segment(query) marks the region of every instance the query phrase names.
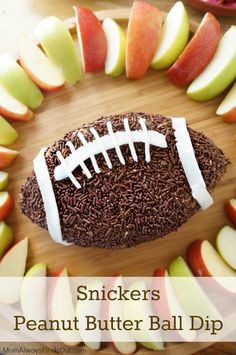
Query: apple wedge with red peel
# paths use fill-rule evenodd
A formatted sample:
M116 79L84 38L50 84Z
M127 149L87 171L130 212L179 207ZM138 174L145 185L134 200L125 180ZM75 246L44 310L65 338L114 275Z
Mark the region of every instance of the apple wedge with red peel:
M192 330L190 331L191 326L191 322L189 317L183 309L176 296L173 289L169 275L167 270L163 269L157 269L154 274L154 282L152 288L160 291L160 299L157 301L153 301L153 305L155 309L158 316L163 320L169 320L172 328L173 328L173 316L180 316L182 321L183 329L180 329L173 331L173 341L181 340L184 341L194 341L196 336L196 332ZM165 337L165 334L162 335Z
M52 287L49 299L50 315L51 319L62 321L60 320L69 320L73 321L75 317L75 312L69 280L67 270L63 269L54 281L54 284L50 286ZM65 344L69 346L75 346L79 344L81 340L78 330L72 329L74 330L66 331L61 330L55 331L61 341Z
M47 296L47 283L46 281L47 267L44 263L36 264L29 269L22 280L20 298L20 302L22 311L27 320L32 319L37 321L42 319L46 319L47 315L47 304L46 300Z
M4 220L9 216L13 209L14 205L13 199L11 195L7 191L3 191L1 192L0 193L0 221L3 220Z
M41 89L45 91L56 91L60 89L64 86L65 82L63 75L62 70L54 65L37 45L26 36L22 35L20 38L19 46L20 62L21 65L29 76L39 87Z
M12 244L14 240L14 237L12 228L3 221L0 221L0 258L4 257L3 256Z
M185 85L191 82L204 70L211 60L217 48L221 35L221 29L220 24L215 17L215 16L208 12L204 17L200 25L194 35L190 41L187 45L182 53L175 63L171 66L167 72L167 75L170 81L175 85Z
M0 87L0 114L7 118L15 121L19 121L26 122L32 119L34 114L31 110L29 110L27 106L23 104L12 96L9 93L1 84Z
M11 247L7 252L2 259L0 263L0 287L1 291L0 296L0 303L7 304L12 304L18 302L20 295L20 290L23 274L24 276L26 266L26 262L28 253L28 238L26 238Z
M230 199L225 205L225 211L228 217L235 227L236 225L236 199Z
M190 244L187 253L187 259L190 266L196 276L205 277L212 277L216 283L216 285L221 287L230 292L236 293L236 272L228 265L224 261L216 250L209 241L205 240L196 240Z
M9 181L9 174L7 172L1 171L0 172L0 191L4 190L7 186Z
M81 53L83 67L85 72L97 72L103 69L105 64L106 57L107 51L107 43L105 34L101 23L96 16L91 10L79 6L77 7L75 6L74 8L76 19L77 32Z
M65 24L59 18L52 16L46 18L42 21L36 26L35 31L37 37L43 49L53 64L61 69L63 73L64 78L67 82L71 84L75 84L81 77L81 69L80 64L79 57L76 51L75 45L70 33L67 28Z
M3 169L9 167L18 154L18 152L14 150L3 147L0 146L0 169Z
M0 144L3 145L10 145L14 143L18 137L18 133L17 132L4 118L0 116Z
M160 37L162 22L162 15L158 8L147 2L140 0L134 0L128 24L126 48L126 70L127 78L132 79L139 79L143 77L148 69L159 41Z
M110 330L109 332L110 340L113 344L115 348L119 353L124 354L133 354L136 350L136 343L135 339L129 331L123 330L122 333L122 341L118 341L117 338L121 336L121 332L117 330ZM112 301L106 300L103 310L104 312L104 318L108 320L114 318L119 317L124 320L124 303L121 301ZM122 276L118 276L113 278L107 288L109 290L117 290L119 287L123 289L123 285Z
M218 108L216 112L216 114L221 116L223 117L223 121L229 123L235 123L236 121L236 83L235 83Z
M218 232L216 240L216 246L219 253L226 263L235 270L236 270L236 230L229 226L225 226Z

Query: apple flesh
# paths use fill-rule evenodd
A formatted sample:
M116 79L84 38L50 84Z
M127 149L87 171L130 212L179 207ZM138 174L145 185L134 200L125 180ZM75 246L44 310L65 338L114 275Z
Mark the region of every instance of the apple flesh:
M20 62L21 65L29 76L42 90L47 91L56 91L63 87L65 83L65 80L62 73L62 70L54 65L50 61L40 48L32 41L28 37L21 35L19 44Z
M3 147L0 146L0 169L2 169L6 168L11 165L11 164L18 154L18 152L14 150Z
M143 77L148 69L159 41L162 23L162 15L158 8L149 3L139 0L135 0L133 4L128 24L126 48L126 70L127 78L134 79L139 79Z
M182 2L178 0L171 9L167 16L163 26L160 42L157 46L154 55L152 59L151 66L154 69L163 69L167 68L172 65L183 51L187 43L189 35L189 22L188 15L184 6Z
M235 227L236 225L236 199L230 199L225 205L225 211L228 217Z
M18 133L17 132L4 118L0 116L0 144L5 145L10 145L14 143L18 137Z
M188 97L194 100L199 101L205 101L210 100L216 97L220 94L232 83L236 76L236 47L231 44L236 42L236 26L231 26L231 28L225 33L220 41L217 49L213 58L209 64L205 69L192 83L189 87L187 91Z
M47 313L46 299L47 295L46 288L46 281L47 267L44 263L36 264L29 269L25 275L22 281L21 287L20 300L21 308L24 315L27 319L32 319L37 320L46 319Z
M199 27L194 35L180 56L174 64L169 69L167 73L169 80L175 85L185 85L191 82L204 70L211 60L217 48L221 35L221 29L220 25L215 16L208 12L204 17Z
M216 242L217 249L219 253L226 263L234 269L236 270L236 230L232 228L229 226L224 226L218 233L217 235Z
M125 70L125 58L126 40L126 36L122 28L112 19L106 18L103 22L103 29L106 37L107 43L107 53L105 65L105 74L112 76L110 77L115 77L121 75Z
M32 119L33 117L33 111L29 110L27 106L23 104L12 96L8 92L1 84L0 86L0 114L7 118L12 120L26 122Z
M58 17L50 16L39 23L35 28L35 32L44 50L51 61L53 63L62 70L64 78L67 82L71 84L75 84L81 77L81 70L79 58L77 54L74 42L66 26Z
M235 123L236 121L236 83L235 83L218 108L216 112L217 116L218 115L224 116L223 117L224 122L231 123Z
M6 172L0 171L0 191L4 190L7 186L9 181L9 174Z
M7 53L0 55L0 84L14 97L19 101L25 105L33 109L39 107L43 100L43 95L39 89L32 81L27 75L21 66L15 62L11 56Z
M91 10L78 6L79 7L74 7L76 18L77 33L81 51L82 61L83 67L85 72L97 72L103 69L105 64L106 57L107 51L107 46L106 37L102 25L96 16Z
M1 193L0 191L0 221L3 220L4 220L9 216L13 209L14 205L13 199L11 195L7 192L6 191L2 191Z
M197 315L205 319L207 315L211 319L221 319L221 316L214 305L205 293L192 273L189 267L185 261L182 257L178 257L172 261L169 267L169 274L171 277L171 282L175 293L177 298L185 312L190 316L193 315ZM177 279L180 278L180 280Z
M0 258L4 257L3 256L12 244L14 239L13 232L12 228L3 221L0 221Z

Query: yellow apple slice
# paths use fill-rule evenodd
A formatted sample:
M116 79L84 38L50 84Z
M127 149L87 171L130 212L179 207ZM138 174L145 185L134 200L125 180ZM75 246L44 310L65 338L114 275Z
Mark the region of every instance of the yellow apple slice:
M32 41L25 36L21 35L19 44L20 62L21 65L29 76L42 90L47 91L54 91L60 89L64 85L65 81L63 75L62 70L54 65L50 61L40 48Z
M5 145L9 145L14 143L18 137L18 133L17 132L4 118L0 116L0 144Z
M65 79L68 83L73 84L77 82L81 77L81 70L79 58L77 54L74 42L65 24L57 17L52 16L45 19L36 26L35 32L44 50L48 56L51 61L57 66L61 68Z
M235 47L236 39L236 26L232 26L224 35L221 40L219 44L216 52L213 58L209 64L206 68L192 83L189 87L187 91L187 95L192 99L198 101L205 101L210 100L214 98L220 94L232 83L236 76L236 45Z
M13 232L12 228L3 221L0 221L0 258L2 257L12 244L14 239Z
M7 53L0 55L0 82L9 93L18 100L27 106L31 108L36 108L42 103L43 99L43 95L39 89L27 75L21 66L15 62L13 58Z
M178 1L171 9L167 16L163 26L161 38L151 63L151 67L154 69L163 69L167 68L173 64L177 59L184 49L187 43L189 35L189 22L188 15L184 6L182 2Z
M235 83L218 108L216 112L217 115L219 115L223 116L223 119L225 122L232 123L236 122L236 83Z
M125 58L126 38L125 34L122 28L112 19L106 18L103 22L103 28L107 41L107 55L105 65L105 74L115 77L120 75L124 72L125 68Z
M9 178L9 174L6 172L0 171L0 191L4 190L8 184Z

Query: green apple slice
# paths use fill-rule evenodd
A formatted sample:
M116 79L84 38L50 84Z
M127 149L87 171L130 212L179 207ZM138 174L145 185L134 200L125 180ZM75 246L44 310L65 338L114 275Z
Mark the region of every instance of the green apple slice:
M0 144L3 145L9 145L14 143L18 137L18 134L16 130L1 116L0 117Z
M42 103L43 99L43 95L39 89L31 80L27 75L21 66L15 62L13 58L7 53L0 55L0 82L11 95L24 104L32 109L38 107Z
M220 94L232 83L236 76L236 46L234 45L236 42L236 26L232 26L224 35L221 40L219 44L216 52L213 58L210 63L206 68L192 83L189 87L187 91L188 97L194 100L199 101L205 101L210 100L214 98Z
M217 235L216 242L217 249L220 254L227 264L231 266L232 268L236 270L236 230L229 226L224 226L219 232Z
M216 308L205 293L192 273L190 269L185 261L182 257L178 257L169 265L169 273L174 290L175 293L181 305L184 310L189 316L193 315L197 315L205 319L207 315L208 316L213 319L221 319L220 315ZM178 280L179 276L182 279ZM185 291L188 290L188 292Z
M9 174L6 172L0 171L0 191L4 190L8 184L9 178Z
M163 69L167 68L173 64L178 58L184 49L187 43L189 35L189 20L188 15L184 6L182 2L178 0L171 9L167 16L163 26L160 42L157 48L151 63L151 67L154 69Z
M125 68L125 58L126 38L125 34L123 30L114 20L110 18L106 18L103 22L103 28L107 41L107 55L105 65L105 74L115 77L120 75L124 72Z
M68 83L73 84L77 82L81 77L81 68L79 58L77 54L74 42L66 26L58 17L50 16L38 24L35 29L35 32L44 50L48 56L51 61L57 66L61 68L65 79Z
M0 224L0 258L2 257L12 244L14 239L13 235L13 231L11 227L7 225L4 221L1 221Z

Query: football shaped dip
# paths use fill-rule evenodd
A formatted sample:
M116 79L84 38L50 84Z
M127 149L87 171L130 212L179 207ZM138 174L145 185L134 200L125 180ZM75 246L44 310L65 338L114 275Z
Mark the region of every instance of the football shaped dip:
M107 117L102 117L90 124L86 124L77 130L66 134L64 138L41 150L34 161L34 171L27 179L20 192L20 205L23 213L35 223L48 230L53 240L65 245L76 244L84 247L117 248L131 247L163 236L175 230L201 208L205 209L212 204L211 192L225 172L229 162L219 148L203 134L188 128L184 118L169 118L159 115L140 113L126 113Z

